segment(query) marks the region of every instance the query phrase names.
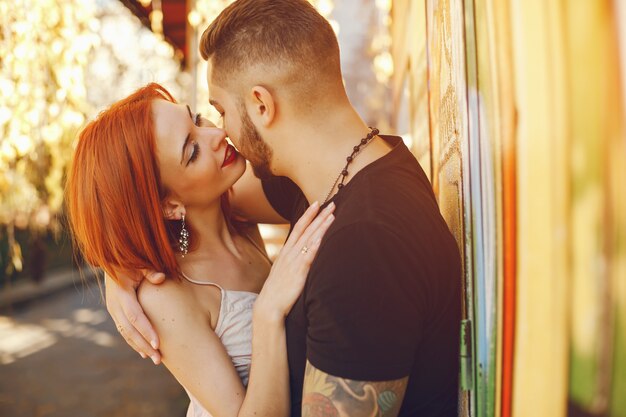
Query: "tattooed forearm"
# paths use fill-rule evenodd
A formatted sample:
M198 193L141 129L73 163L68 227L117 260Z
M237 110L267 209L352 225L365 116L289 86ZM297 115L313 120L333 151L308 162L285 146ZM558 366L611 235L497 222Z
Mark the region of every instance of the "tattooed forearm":
M394 417L398 414L406 388L408 378L390 381L375 382L350 380L329 375L317 369L307 361L305 376L302 412L302 417L338 417L342 416L359 417Z

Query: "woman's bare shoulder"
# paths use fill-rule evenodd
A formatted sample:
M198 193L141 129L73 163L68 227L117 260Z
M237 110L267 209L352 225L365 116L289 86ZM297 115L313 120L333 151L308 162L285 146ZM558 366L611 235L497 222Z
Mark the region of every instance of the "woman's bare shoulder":
M168 323L173 323L181 319L195 318L199 316L206 320L207 311L201 307L191 288L181 281L167 277L163 283L157 285L145 280L140 285L137 292L138 300L144 311L154 325L158 327L162 327Z

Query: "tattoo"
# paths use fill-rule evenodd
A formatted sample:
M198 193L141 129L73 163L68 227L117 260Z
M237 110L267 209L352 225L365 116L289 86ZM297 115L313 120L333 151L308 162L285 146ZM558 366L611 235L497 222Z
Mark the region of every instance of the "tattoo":
M408 377L390 381L356 381L329 375L322 371L315 368L311 363L307 361L305 373L302 412L302 417L341 417L345 416L364 417L394 417L398 414L406 388Z

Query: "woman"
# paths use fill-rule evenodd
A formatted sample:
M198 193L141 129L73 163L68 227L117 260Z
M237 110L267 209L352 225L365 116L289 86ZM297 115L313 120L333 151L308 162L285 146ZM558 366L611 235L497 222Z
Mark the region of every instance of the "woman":
M268 259L256 227L229 222L226 193L245 170L245 161L226 140L223 130L198 126L199 115L194 116L188 107L178 104L164 88L157 84L150 84L103 112L81 132L68 178L66 195L71 229L77 245L89 263L100 267L113 277L118 273L145 269L164 272L169 279L158 287L144 280L137 291L140 303L159 333L162 361L188 392L192 401L187 416L287 416L289 408L289 391L284 319L302 290L307 273L324 233L333 220L332 207L316 216L320 205L314 203L297 224L273 267Z

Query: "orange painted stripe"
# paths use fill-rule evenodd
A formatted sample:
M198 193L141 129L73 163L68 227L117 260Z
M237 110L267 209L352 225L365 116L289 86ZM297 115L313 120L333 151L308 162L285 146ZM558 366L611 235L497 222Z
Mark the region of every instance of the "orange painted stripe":
M514 137L506 135L503 145L503 222L504 260L503 271L504 275L503 292L503 335L502 368L501 417L511 417L512 403L513 373L514 343L515 339L516 281L516 171Z

